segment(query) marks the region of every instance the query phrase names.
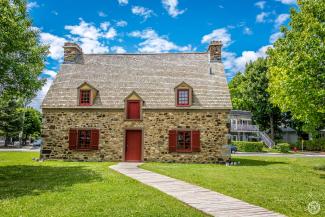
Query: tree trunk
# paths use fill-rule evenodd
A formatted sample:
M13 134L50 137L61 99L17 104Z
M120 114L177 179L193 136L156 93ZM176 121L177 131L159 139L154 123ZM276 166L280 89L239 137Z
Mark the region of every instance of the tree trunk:
M271 135L270 136L273 141L274 141L275 136L274 133L274 121L272 113L270 116L270 133Z
M8 147L8 146L10 143L10 138L7 134L5 137L5 140L4 147Z

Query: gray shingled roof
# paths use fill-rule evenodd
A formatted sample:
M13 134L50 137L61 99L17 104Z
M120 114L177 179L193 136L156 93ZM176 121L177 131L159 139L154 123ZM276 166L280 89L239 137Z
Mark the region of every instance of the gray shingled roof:
M61 68L47 94L42 104L42 108L74 108L78 107L77 89L83 82L87 82L98 90L99 94L96 98L93 108L124 108L124 100L132 91L136 91L145 102L144 108L175 108L175 95L174 88L183 81L193 87L193 106L189 108L206 109L231 109L231 101L222 63L209 63L207 53L164 53L162 54L142 54L84 55L84 64L62 64Z

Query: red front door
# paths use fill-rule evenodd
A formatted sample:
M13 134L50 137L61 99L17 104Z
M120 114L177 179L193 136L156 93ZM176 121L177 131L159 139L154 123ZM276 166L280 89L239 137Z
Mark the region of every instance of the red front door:
M142 142L142 131L140 130L128 130L126 131L125 148L125 161L141 161L141 157L142 147L141 148Z

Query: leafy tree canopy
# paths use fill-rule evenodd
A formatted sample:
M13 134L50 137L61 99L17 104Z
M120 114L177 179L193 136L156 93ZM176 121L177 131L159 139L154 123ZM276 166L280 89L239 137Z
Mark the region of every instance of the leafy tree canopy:
M294 119L302 122L305 130L309 132L313 132L317 129L324 127L325 123L325 48L324 44L325 40L325 0L298 0L299 10L291 9L291 21L288 28L282 27L281 31L284 33L284 37L276 41L273 48L268 51L269 58L268 65L269 67L268 72L269 84L268 91L271 96L271 101L283 111L290 111Z
M42 86L44 82L38 78L44 66L44 62L46 57L48 48L44 46L40 45L38 38L38 30L33 26L26 10L26 1L22 0L1 0L0 3L0 79L0 97L6 94L10 98L13 96L24 98L26 100L33 98L35 94Z

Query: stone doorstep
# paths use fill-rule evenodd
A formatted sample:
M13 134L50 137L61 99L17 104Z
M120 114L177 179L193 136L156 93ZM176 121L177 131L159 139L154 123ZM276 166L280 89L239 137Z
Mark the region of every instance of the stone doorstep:
M137 167L142 163L127 163L123 162L116 165L110 166L110 168L129 177L159 190L201 211L214 216L223 217L234 217L238 216L243 217L283 217L285 216L268 210L222 194L197 186L166 176L142 169Z

